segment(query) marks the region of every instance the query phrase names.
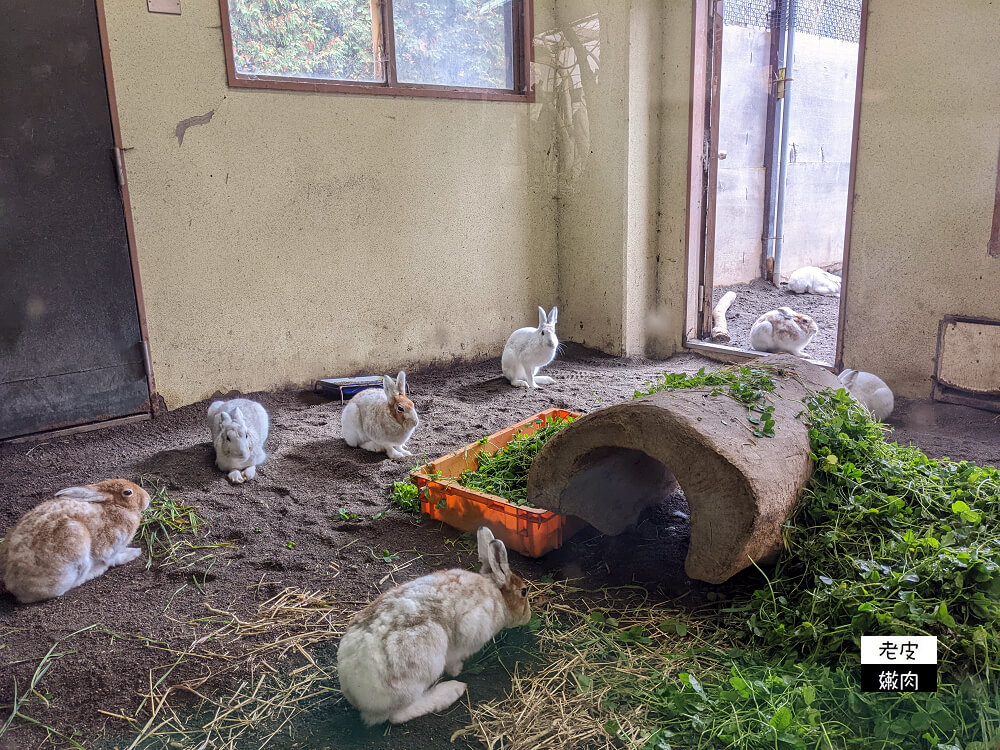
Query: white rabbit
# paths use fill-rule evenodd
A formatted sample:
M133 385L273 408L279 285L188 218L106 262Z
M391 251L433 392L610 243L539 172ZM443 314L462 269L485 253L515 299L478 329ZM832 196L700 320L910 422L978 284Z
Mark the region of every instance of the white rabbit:
M466 684L456 680L437 682L444 672L455 678L462 670L464 660L478 651L502 629L526 624L531 616L524 581L509 569L506 547L484 526L477 532L478 552L482 566L478 573L462 569L438 571L388 590L352 618L338 648L339 683L346 699L361 712L362 720L370 726L387 720L396 724L443 709L455 702L465 692Z
M61 596L69 590L104 573L107 569L136 559L141 553L139 547L128 547L140 523L142 513L149 504L150 496L142 487L123 479L109 479L96 484L64 489L27 512L7 534L0 546L0 574L7 589L23 604Z
M840 296L842 280L840 277L814 266L807 266L795 270L790 276L787 284L790 291L799 294L808 293L825 296Z
M226 401L213 401L208 410L208 420L216 455L216 463L219 469L226 471L229 480L235 483L242 483L255 477L256 467L266 459L264 447L269 431L269 416L262 405L252 400L239 398Z
M341 422L342 435L349 446L362 448L374 452L385 452L388 457L396 459L413 454L403 446L418 426L419 420L413 403L406 395L406 373L400 370L395 381L389 376L383 376L383 390L366 389L354 396L343 410Z
M751 347L755 350L765 352L786 352L802 357L802 350L818 331L818 326L810 316L798 313L787 307L782 307L762 314L755 322L750 331Z
M876 375L868 372L845 369L837 376L853 398L863 404L879 421L883 421L890 416L894 407L894 396L888 385Z
M540 306L538 328L526 327L514 331L507 340L503 351L501 363L504 376L516 387L536 388L540 385L551 384L555 382L551 377L535 375L538 370L553 361L559 344L555 331L559 309L554 306L548 316Z

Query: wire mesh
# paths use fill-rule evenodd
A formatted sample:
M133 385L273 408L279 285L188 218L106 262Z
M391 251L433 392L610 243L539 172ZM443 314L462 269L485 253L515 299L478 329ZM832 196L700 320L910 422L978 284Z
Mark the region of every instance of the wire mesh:
M795 31L855 43L859 42L862 0L792 0L795 5ZM724 4L724 24L773 30L786 22L783 16L787 4L782 0L726 0Z

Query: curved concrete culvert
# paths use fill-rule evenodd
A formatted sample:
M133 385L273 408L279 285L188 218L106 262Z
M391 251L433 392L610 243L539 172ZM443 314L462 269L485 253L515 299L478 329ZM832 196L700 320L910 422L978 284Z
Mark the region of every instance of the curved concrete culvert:
M643 510L673 493L679 482L690 508L690 544L684 567L690 578L719 584L753 563L771 561L782 548L781 527L790 514L812 471L807 427L800 415L807 394L841 385L833 373L789 355L768 355L753 361L789 368L775 377L778 390L770 396L774 407L775 437L754 437L746 418L746 408L726 395L712 396L705 389L662 392L588 414L562 430L543 447L533 462L528 479L528 500L537 507L580 517L605 534L617 535L636 522Z

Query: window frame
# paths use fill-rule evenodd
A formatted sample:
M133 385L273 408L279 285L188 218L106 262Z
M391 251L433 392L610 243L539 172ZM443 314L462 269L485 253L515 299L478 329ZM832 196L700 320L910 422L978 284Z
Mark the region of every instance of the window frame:
M513 89L499 89L399 82L396 77L395 45L392 0L378 0L382 23L383 53L386 72L386 81L344 81L272 75L260 75L240 73L236 71L228 0L220 0L221 26L228 83L230 87L331 93L423 97L488 101L503 101L534 102L533 59L533 0L512 0Z

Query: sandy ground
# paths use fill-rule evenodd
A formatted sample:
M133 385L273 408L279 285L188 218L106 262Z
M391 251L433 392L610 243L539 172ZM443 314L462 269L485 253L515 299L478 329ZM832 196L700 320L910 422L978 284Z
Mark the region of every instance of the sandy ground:
M300 390L255 394L273 416L268 459L252 482L233 487L215 467L204 416L207 402L179 409L157 420L38 443L0 444L0 529L7 529L22 513L60 488L115 476L138 477L164 484L176 499L197 506L210 527L207 538L234 545L191 569L133 564L118 568L55 601L19 607L7 593L0 598L0 705L9 705L54 643L83 627L98 626L64 641L37 691L22 708L23 712L66 733L76 730L87 748L127 746L128 724L98 711L134 715L151 678L161 676L173 661L172 655L133 638L137 635L180 649L214 628L205 605L248 617L263 601L289 585L330 592L359 606L392 585L444 566L471 566L475 561L456 531L391 509L381 518L392 482L403 478L412 464L429 460L552 406L586 412L631 398L633 390L663 371L693 371L708 361L687 354L665 362L615 359L572 345L548 370L558 383L533 392L512 389L499 375L499 360L441 366L407 373L421 423L409 446L416 455L405 463L347 447L340 437L340 404ZM511 554L512 568L528 576L584 577L595 584L644 582L664 598L707 589L683 575L688 529L672 512L686 508L682 495L668 498L630 534L609 539L584 530L562 549L536 561ZM284 738L275 748L358 748L452 748L448 738L469 719L466 703L400 727L366 729L344 700L330 700L297 724L294 738ZM931 454L1000 464L1000 428L995 415L959 407L901 402L896 437L922 446ZM501 660L467 676L471 701L503 696L519 653L516 643L531 636L519 631L501 650ZM28 722L16 721L0 738L0 750L36 747L46 734ZM182 664L168 678L177 683L198 675L198 664ZM321 663L333 663L336 645L319 645L312 655ZM341 510L358 515L358 520L343 520ZM413 560L404 571L392 573L399 563ZM386 563L383 550L400 557Z
M750 283L715 288L713 295L713 308L727 291L734 291L738 295L726 314L731 338L730 345L750 349L749 335L751 327L760 315L770 310L785 306L810 316L816 321L819 331L805 348L803 354L809 358L829 363L835 362L840 298L807 294L801 295L777 288L764 280L758 279Z

